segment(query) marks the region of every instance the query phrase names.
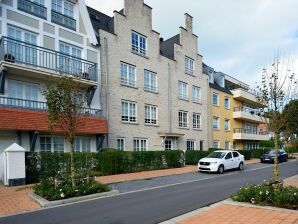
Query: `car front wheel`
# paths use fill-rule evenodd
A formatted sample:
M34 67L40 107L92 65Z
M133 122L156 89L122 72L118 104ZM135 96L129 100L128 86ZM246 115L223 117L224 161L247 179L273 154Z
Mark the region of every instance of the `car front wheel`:
M224 172L224 166L222 165L221 164L218 168L218 172L219 174L223 174Z
M239 167L238 165L238 170L242 171L244 169L244 165L243 162L240 162Z

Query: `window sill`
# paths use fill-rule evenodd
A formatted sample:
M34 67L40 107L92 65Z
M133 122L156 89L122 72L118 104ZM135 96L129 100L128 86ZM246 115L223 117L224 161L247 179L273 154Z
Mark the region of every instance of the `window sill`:
M137 122L131 122L121 121L122 124L126 124L135 125L139 125L139 123Z
M128 84L120 83L121 86L127 87L135 89L138 89L138 87L129 85Z
M149 57L145 55L141 54L137 52L132 51L130 52L136 55L140 56L146 59L149 59Z
M194 71L192 74L187 72L185 72L185 74L193 77L197 77L194 75Z
M225 130L225 132L231 132L231 130Z
M155 127L159 127L159 125L157 124L146 124L146 123L143 125L148 126Z
M189 128L187 127L177 127L180 129L189 130Z
M159 92L158 91L154 91L150 90L144 88L144 91L149 92L155 94L159 94Z
M202 131L202 129L198 128L193 128L193 130L198 131Z
M200 101L191 101L194 103L202 105L202 102Z
M219 105L213 104L214 107L219 107Z
M220 129L217 129L213 128L214 131L220 131Z
M185 98L179 97L178 98L179 100L183 100L184 101L189 102L189 100Z
M230 108L227 108L225 107L226 110L230 110Z

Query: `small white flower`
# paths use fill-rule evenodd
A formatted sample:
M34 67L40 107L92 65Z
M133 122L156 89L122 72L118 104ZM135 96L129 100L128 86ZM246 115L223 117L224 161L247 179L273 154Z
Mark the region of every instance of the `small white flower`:
M61 193L60 197L63 198L65 197L64 193Z
M75 190L75 192L78 192L80 190Z
M298 194L294 193L294 197L295 196Z
M261 195L264 193L261 191L258 193Z
M60 192L62 192L62 189L60 189Z
M269 191L266 191L266 195L270 194L269 193Z

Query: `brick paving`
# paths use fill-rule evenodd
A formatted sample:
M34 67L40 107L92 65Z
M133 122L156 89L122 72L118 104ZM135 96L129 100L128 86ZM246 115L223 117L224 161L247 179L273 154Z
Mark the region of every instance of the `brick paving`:
M176 222L176 224L268 224L298 224L298 212L293 210L275 210L260 208L239 206L233 205L223 204L211 209L185 219L181 221Z
M40 205L28 196L26 192L31 191L31 187L5 187L2 185L0 185L0 202L1 200L0 207L0 216L12 214L21 212L28 211L40 208Z
M298 175L294 176L285 180L284 185L287 186L293 186L298 188Z

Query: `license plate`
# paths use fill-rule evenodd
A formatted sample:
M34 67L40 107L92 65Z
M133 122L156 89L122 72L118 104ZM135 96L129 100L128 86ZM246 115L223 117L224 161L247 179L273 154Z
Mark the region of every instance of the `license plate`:
M267 161L271 160L267 158L268 159L264 159Z
M200 164L200 168L207 168L207 166L201 165Z

